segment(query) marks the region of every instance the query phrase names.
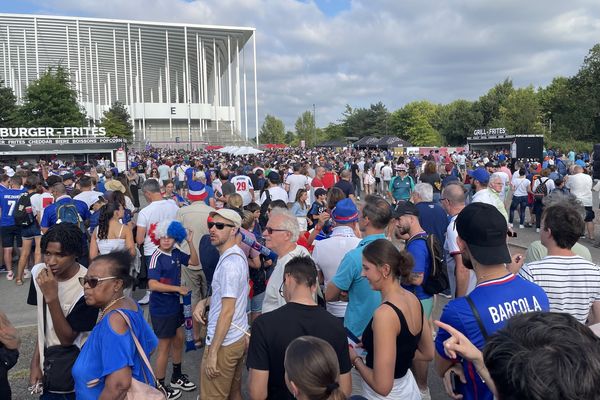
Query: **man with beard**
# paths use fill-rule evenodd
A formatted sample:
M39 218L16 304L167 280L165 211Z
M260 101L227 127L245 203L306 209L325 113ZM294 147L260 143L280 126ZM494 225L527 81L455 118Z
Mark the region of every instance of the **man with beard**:
M451 300L443 310L440 320L452 326L462 333L477 347L481 349L491 334L502 328L510 317L517 314L534 311L549 311L549 302L546 294L539 286L509 272L506 265L513 263L506 242L508 228L506 220L494 206L484 203L472 203L463 209L456 219L457 243L462 253L463 263L467 268L474 270L477 280L477 287L467 296ZM440 328L435 340L436 350L435 363L437 371L444 379L446 389L451 387L452 372L458 375L463 383L456 389L456 393L447 393L453 398L460 393L464 400L493 400L493 395L483 380L478 377L475 366L466 360L450 359L444 350L444 343L451 335L445 330Z
M220 256L211 284L212 295L210 299L210 307L207 324L206 348L202 360L200 378L200 399L231 399L241 398L241 382L248 324L246 310L249 291L248 278L249 280L247 258L237 243L237 235L241 225L241 217L236 211L227 209L210 212L207 224L209 230L211 244L218 249ZM205 301L200 301L196 307L194 314L197 320L204 321Z

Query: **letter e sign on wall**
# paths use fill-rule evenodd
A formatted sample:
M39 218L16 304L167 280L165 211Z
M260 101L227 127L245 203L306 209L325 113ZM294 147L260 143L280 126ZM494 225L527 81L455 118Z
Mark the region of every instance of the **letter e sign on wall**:
M171 107L170 110L171 115L176 115L176 107Z

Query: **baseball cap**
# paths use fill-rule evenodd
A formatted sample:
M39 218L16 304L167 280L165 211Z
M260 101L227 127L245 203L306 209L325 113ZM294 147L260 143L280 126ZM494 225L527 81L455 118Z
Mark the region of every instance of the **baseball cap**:
M337 202L336 207L332 211L331 215L334 221L338 223L348 223L357 221L359 217L357 208L354 202L350 198L346 198Z
M406 165L402 164L398 164L400 165L396 165L395 168L396 171L407 171L407 169Z
M506 240L508 228L505 217L493 205L478 202L469 204L458 215L456 221L456 226L457 232L461 239L466 242L471 253L476 261L484 265L492 265L512 262Z
M404 215L412 215L417 217L419 216L419 212L416 206L412 202L408 201L400 201L392 211L393 218L398 218Z
M237 211L230 209L223 208L215 211L210 212L209 217L210 218L215 217L213 216L218 215L224 218L233 223L236 227L240 227L242 222L242 221L241 217Z
M315 197L320 197L318 196L326 195L328 191L323 188L317 188L314 193Z
M485 184L489 182L489 179L490 175L485 168L481 167L478 168L473 170L469 170L468 173L469 176L478 181Z
M222 186L222 194L225 195L230 195L236 192L234 184L230 182L224 182Z
M272 183L276 184L280 183L280 177L279 173L275 172L276 171L271 171L267 176L267 177Z

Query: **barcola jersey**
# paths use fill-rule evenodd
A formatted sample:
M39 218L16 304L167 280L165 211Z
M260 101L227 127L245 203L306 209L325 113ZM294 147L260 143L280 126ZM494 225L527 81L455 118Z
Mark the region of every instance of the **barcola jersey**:
M22 193L26 191L23 189L5 189L0 192L0 201L1 215L0 226L15 226L14 214L17 204Z
M549 311L549 302L547 296L541 287L513 274L509 274L501 278L480 283L469 295L475 305L487 334L490 335L503 327L509 318L517 314L536 311ZM461 332L478 348L482 349L485 343L485 339L466 299L462 297L450 301L443 310L440 320ZM459 390L465 400L493 400L493 395L486 385L477 374L473 365L467 361L461 360L467 382ZM443 358L448 359L444 351L443 344L450 336L446 331L440 328L435 340L436 351Z
M148 268L148 279L157 281L164 284L175 286L181 286L181 267L189 264L190 255L184 253L177 248L173 248L170 254L158 249L152 254ZM153 291L150 296L150 314L157 316L167 316L176 314L180 312L180 294L175 292L159 292Z
M254 190L253 186L252 181L249 176L243 175L238 175L231 178L231 183L234 184L236 192L242 196L243 202L243 206L247 205L254 200L251 195L250 190Z

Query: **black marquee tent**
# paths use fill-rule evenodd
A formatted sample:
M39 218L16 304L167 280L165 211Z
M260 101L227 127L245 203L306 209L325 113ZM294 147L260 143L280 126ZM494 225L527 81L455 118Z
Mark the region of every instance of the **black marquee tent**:
M353 143L353 147L358 148L366 148L377 147L377 143L381 140L379 138L371 136L366 136Z
M383 136L376 145L377 147L381 148L388 149L396 147L412 147L412 145L408 142L395 136Z

